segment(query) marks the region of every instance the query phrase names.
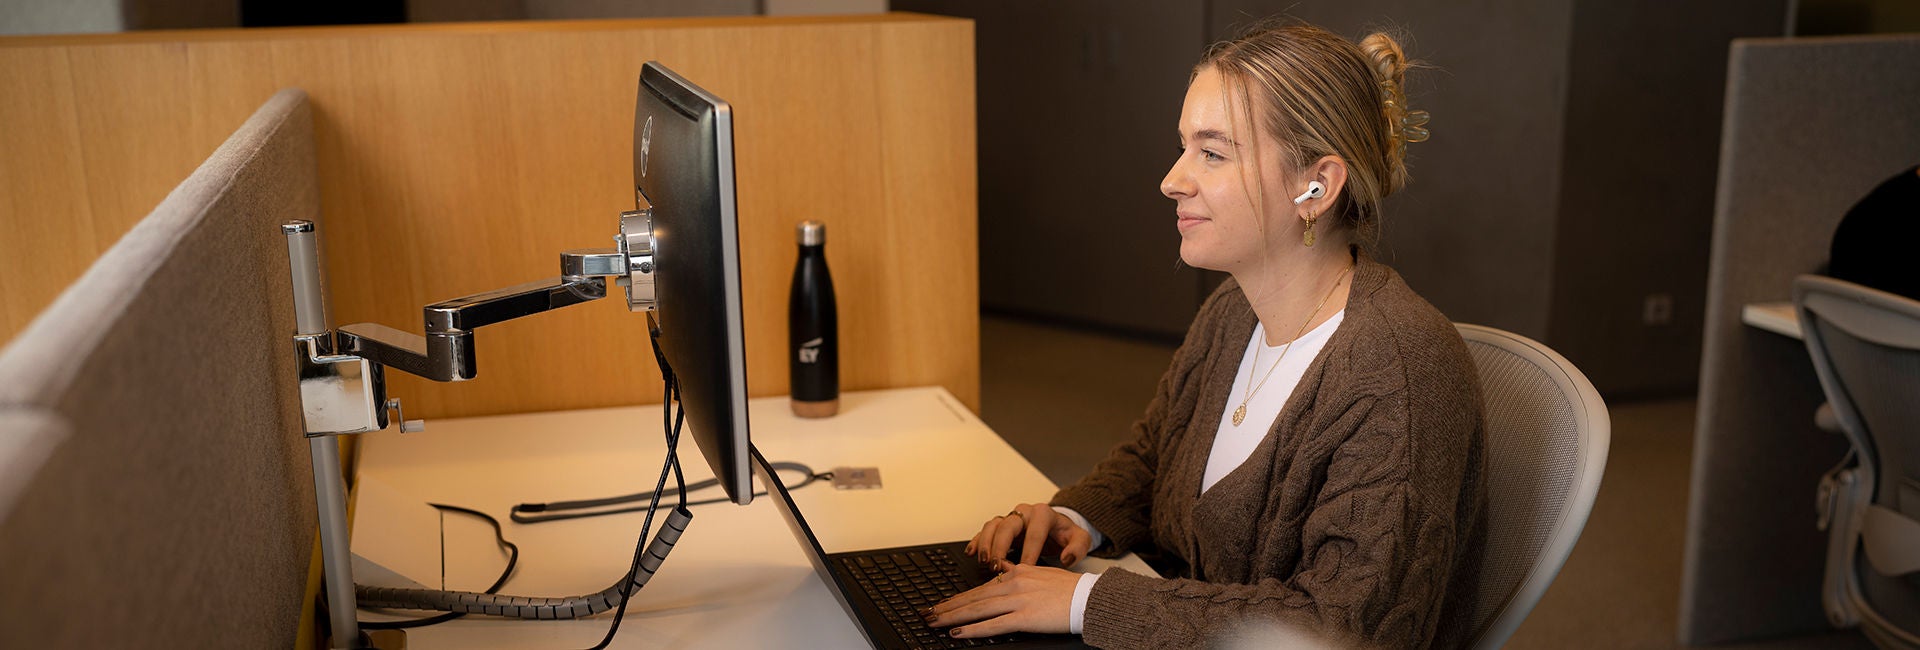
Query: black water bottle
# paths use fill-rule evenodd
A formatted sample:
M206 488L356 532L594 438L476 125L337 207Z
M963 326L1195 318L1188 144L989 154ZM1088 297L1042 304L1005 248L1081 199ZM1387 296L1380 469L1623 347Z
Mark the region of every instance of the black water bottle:
M809 220L798 225L799 253L795 268L790 298L789 322L791 407L796 416L808 418L828 417L837 414L839 387L837 320L835 296L824 252L824 223Z

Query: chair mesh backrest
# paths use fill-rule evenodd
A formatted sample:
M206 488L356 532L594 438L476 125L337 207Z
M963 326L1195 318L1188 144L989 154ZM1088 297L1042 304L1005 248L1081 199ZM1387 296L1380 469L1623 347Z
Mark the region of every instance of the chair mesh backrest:
M1874 452L1878 481L1874 502L1920 519L1920 454L1913 434L1920 431L1920 358L1920 351L1883 346L1851 335L1823 320L1819 325L1834 369L1864 425L1867 440Z
M1794 281L1794 296L1810 354L1825 393L1850 442L1861 453L1861 464L1874 488L1871 503L1915 520L1920 515L1920 416L1920 326L1920 301L1825 277L1802 276ZM1920 647L1913 639L1920 634L1920 575L1887 576L1868 566L1864 555L1856 559L1851 578L1857 587L1863 630L1884 647Z
M1583 495L1583 472L1597 472L1603 460L1590 457L1588 436L1605 434L1603 406L1597 414L1584 400L1598 401L1587 381L1570 364L1538 343L1497 330L1462 325L1462 333L1478 371L1481 385L1487 447L1488 533L1472 627L1481 637L1482 646L1501 643L1531 608L1557 571L1586 517L1598 477L1590 477Z
M1920 349L1920 317L1889 306L1907 305L1909 309L1920 310L1920 303L1875 291L1873 299L1860 299L1870 289L1831 281L1810 285L1814 291L1845 302L1823 310L1817 297L1809 306L1809 321L1827 359L1814 361L1829 368L1833 385L1827 390L1837 412L1851 412L1861 430L1847 432L1869 455L1877 479L1873 502L1920 520Z

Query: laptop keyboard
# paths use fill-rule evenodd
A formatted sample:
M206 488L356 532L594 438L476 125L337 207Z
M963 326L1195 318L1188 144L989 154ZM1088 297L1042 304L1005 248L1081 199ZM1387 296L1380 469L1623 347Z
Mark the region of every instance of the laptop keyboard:
M946 631L927 626L918 612L975 586L963 577L960 566L948 551L942 548L927 548L839 558L844 568L855 577L871 602L877 605L895 632L912 648L966 648L1001 644L1014 640L1014 636L1006 635L981 639L958 639L948 636Z

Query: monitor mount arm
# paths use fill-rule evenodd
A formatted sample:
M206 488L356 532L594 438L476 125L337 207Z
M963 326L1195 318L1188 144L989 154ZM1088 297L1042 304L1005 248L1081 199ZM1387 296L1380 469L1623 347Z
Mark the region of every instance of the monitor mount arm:
M478 371L474 338L477 328L606 297L607 278L626 287L629 309L648 312L654 308L653 279L653 243L650 233L651 210L622 212L616 248L570 250L560 254L560 276L433 303L423 308L424 336L376 323L356 323L332 329L327 325L327 297L322 286L316 236L312 222L295 222L282 227L288 238L295 292L302 403L309 436L352 434L383 430L390 424L386 410L399 411L398 401L385 399L384 369L391 368L436 381L455 382L473 379ZM403 423L403 431L414 431L413 423Z
M311 450L334 649L364 647L355 615L357 609L345 515L345 484L334 436L379 431L390 427L389 410L393 411L403 433L423 430L421 421L405 421L398 399L387 399L384 377L388 367L440 382L465 381L477 376L474 333L479 327L604 298L609 277L626 288L628 308L637 312L655 309L654 279L656 243L651 236L651 207L621 213L615 248L570 250L560 254L560 276L435 303L424 307L424 337L375 323L360 323L331 328L315 223L297 220L281 226L288 243L296 319L294 339L304 426Z
M606 277L612 277L627 289L629 309L639 311L653 309L653 254L648 231L649 211L624 212L617 248L568 250L560 255L560 276L430 304L423 309L425 337L370 322L341 326L334 338L340 352L436 381L449 382L473 379L477 374L473 339L474 331L481 327L542 312L600 299L606 295Z

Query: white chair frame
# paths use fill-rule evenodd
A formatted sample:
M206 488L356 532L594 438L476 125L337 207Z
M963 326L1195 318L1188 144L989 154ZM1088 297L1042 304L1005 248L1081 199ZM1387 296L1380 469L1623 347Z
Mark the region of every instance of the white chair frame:
M1822 480L1820 494L1822 526L1830 531L1827 563L1822 590L1822 604L1830 622L1837 628L1859 627L1878 646L1885 648L1920 648L1920 636L1885 618L1864 595L1856 572L1864 534L1869 533L1865 519L1879 487L1880 460L1870 432L1827 355L1827 341L1817 325L1821 319L1854 336L1878 344L1908 349L1920 349L1920 331L1913 326L1920 318L1920 302L1853 283L1817 275L1803 275L1794 280L1794 304L1815 370L1828 400L1821 412L1829 412L1853 448L1853 464L1839 467Z
M1537 341L1498 329L1468 324L1455 324L1469 348L1486 347L1513 354L1539 368L1570 403L1575 426L1577 456L1569 497L1555 516L1549 537L1533 558L1531 567L1510 594L1499 604L1483 630L1479 630L1471 647L1490 650L1503 646L1543 596L1569 556L1585 526L1601 482L1610 444L1611 421L1605 404L1589 380L1564 357ZM1488 535L1501 535L1504 531L1492 526ZM1489 493L1489 501L1499 500L1502 496ZM1489 446L1488 455L1498 453Z

